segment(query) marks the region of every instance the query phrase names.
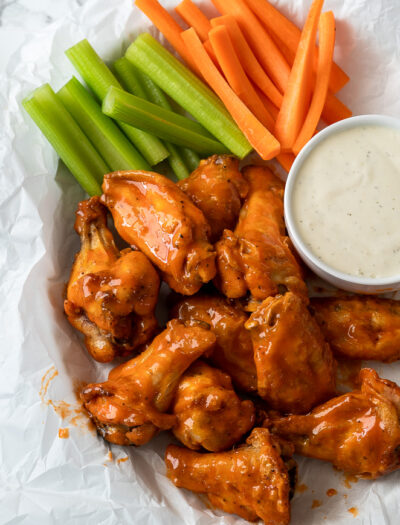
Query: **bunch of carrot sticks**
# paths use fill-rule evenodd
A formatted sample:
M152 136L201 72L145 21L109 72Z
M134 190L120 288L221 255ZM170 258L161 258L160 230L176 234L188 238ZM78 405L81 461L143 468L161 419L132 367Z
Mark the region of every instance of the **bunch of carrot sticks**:
M298 153L315 133L320 120L330 124L351 116L351 111L335 95L350 79L333 60L335 37L335 20L332 11L322 12L323 0L313 0L302 31L266 0L211 0L222 16L209 20L198 6L190 0L184 0L174 9L190 28L185 31L157 0L136 0L136 6L145 13L190 68L215 92L250 143L263 159L268 160L275 157L288 172ZM317 47L317 33L320 42Z

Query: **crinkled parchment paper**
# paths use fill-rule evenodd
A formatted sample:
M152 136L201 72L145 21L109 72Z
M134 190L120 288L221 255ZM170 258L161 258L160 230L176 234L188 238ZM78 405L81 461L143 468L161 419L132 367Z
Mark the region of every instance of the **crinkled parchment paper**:
M0 523L32 525L69 524L86 525L137 524L190 525L244 523L239 518L210 510L193 494L175 488L164 476L163 452L171 437L162 434L142 448L110 447L88 427L86 418L81 414L74 393L81 382L104 379L108 368L94 364L83 348L81 340L64 318L62 304L63 291L78 242L73 226L75 207L84 195L41 134L20 107L21 99L41 83L49 81L57 90L74 72L63 54L64 50L86 36L107 61L116 58L136 33L150 28L150 22L126 0L34 0L4 2L0 31L1 63L5 71L0 79L0 266ZM400 117L400 0L327 0L325 9L333 9L337 19L336 59L351 76L351 82L340 94L356 113L382 113ZM298 492L292 503L293 525L336 524L397 525L400 521L400 471L373 482L360 481L356 484L324 462L299 459L300 482L304 492ZM311 0L281 0L276 4L301 24ZM400 364L377 367L384 377L400 381ZM59 438L59 430L68 428L69 438ZM326 490L337 489L337 496L327 497ZM175 2L163 0L164 6L173 6Z

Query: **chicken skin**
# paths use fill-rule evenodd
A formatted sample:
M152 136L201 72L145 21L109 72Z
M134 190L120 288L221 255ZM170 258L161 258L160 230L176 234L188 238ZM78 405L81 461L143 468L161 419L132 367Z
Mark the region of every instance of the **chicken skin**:
M244 324L248 318L245 312L222 297L202 295L197 295L192 297L183 299L172 311L172 317L176 317L186 323L206 323L216 336L217 343L210 359L214 365L228 374L237 388L247 392L255 392L257 388L257 380L252 341L249 332L245 329Z
M320 298L311 300L311 309L326 339L330 344L334 353L341 357L353 359L375 360L389 363L400 359L400 301L373 297L351 296L339 298Z
M174 435L187 447L194 450L198 450L202 447L213 452L218 452L232 447L246 433L254 426L255 412L253 403L249 400L241 401L233 390L230 377L220 370L213 368L201 361L196 361L186 372L182 377L179 383L172 409L177 418L177 422L173 429Z
M242 200L246 196L248 189L248 184L238 169L239 160L229 155L214 155L201 161L198 168L187 178L178 182L178 186L186 193L203 213L211 227L211 243L219 240L224 229L234 229L240 212Z
M289 241L285 234L285 228L283 216L283 202L284 184L271 171L264 167L256 166L249 166L242 171L249 184L249 192L240 213L238 223L234 232L225 229L222 239L216 244L218 273L216 280L216 284L225 296L232 298L238 298L244 296L249 291L254 300L261 301L269 296L289 290L296 293L308 302L307 289L302 277L302 273L299 265L290 249Z
M236 514L249 521L255 521L260 518L268 525L288 525L290 520L289 498L290 492L290 481L287 467L280 453L291 456L293 450L287 445L281 450L281 443L265 429L255 428L246 441L246 444L231 451L225 452L203 454L172 445L167 447L165 459L167 468L167 475L175 485L199 493L205 493L212 505L227 512ZM291 469L295 469L295 462L289 459L287 464Z
M203 214L180 188L167 178L155 173L140 171L113 172L104 176L102 200L111 211L117 231L125 241L141 250L161 271L164 279L173 290L184 295L191 295L197 292L203 284L211 280L215 275L215 251L208 239L211 232L210 227Z
M289 291L284 296L268 297L251 316L245 325L250 331L253 343L257 375L258 393L273 408L282 412L297 413L306 413L313 407L335 395L335 363L329 346L325 341L317 324L300 298Z
M67 298L64 303L64 308L70 323L85 335L85 345L94 359L101 362L109 362L119 355L127 355L150 339L157 327L154 311L157 303L160 281L158 274L146 256L140 252L127 249L120 252L115 246L112 234L107 227L107 210L100 202L98 197L94 197L79 204L76 216L75 229L81 239L81 248L75 259L67 289Z
M266 424L271 425L273 432L291 441L295 446L296 453L332 462L335 467L360 477L373 479L400 468L400 388L393 382L379 378L378 374L373 369L362 369L360 373L361 389L335 398L316 408L310 414L273 418Z
M150 346L139 356L113 369L106 382L86 386L80 395L86 409L96 425L99 433L109 442L121 445L141 445L146 443L161 429L171 429L176 423L176 416L165 413L170 407L181 376L194 361L206 352L211 350L215 342L215 337L210 331L200 327L187 327L178 321L174 320L169 322L166 329L154 339Z

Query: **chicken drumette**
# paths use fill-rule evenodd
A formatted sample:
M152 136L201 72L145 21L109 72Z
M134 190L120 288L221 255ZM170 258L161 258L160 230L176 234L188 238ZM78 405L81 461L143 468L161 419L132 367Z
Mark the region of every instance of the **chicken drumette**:
M334 398L305 415L293 415L286 417L273 417L265 423L270 426L273 432L291 441L295 446L296 452L306 456L329 461L337 468L358 476L368 478L376 478L400 467L400 388L393 382L379 378L378 374L373 369L362 369L360 373L361 389Z
M201 361L196 361L186 372L182 377L179 383L172 409L177 418L177 422L173 429L175 435L185 446L196 451L202 447L209 451L218 452L232 447L246 433L254 426L255 413L253 404L250 400L241 401L233 390L230 377L220 370L213 368Z
M191 295L197 292L203 284L211 280L215 275L215 251L209 241L210 227L200 209L196 207L188 196L174 183L165 177L155 173L140 171L126 171L107 174L104 178L102 200L112 213L116 229L124 240L143 251L161 271L164 279L173 290L185 295Z
M196 359L211 349L215 343L215 335L201 327L187 327L178 321L174 320L169 322L166 329L154 339L150 346L139 356L111 370L107 382L87 385L82 392L81 397L85 407L94 421L100 434L108 441L122 445L141 445L146 443L161 429L170 429L176 424L176 416L165 413L170 407L181 376Z
M207 324L217 337L217 344L210 359L215 366L228 373L236 387L244 391L252 392L257 390L257 381L253 347L250 334L243 325L249 319L245 312L222 297L217 296L197 295L186 299L178 303L172 311L172 317L176 317L185 322L190 323L202 322Z
M86 347L94 359L101 362L108 362L118 355L126 355L149 339L155 332L157 324L154 314L160 282L157 272L145 255L138 251L126 249L121 252L115 246L112 234L107 227L107 210L100 202L98 197L93 197L89 200L80 202L76 216L75 228L81 239L81 249L75 259L67 289L67 298L64 303L64 309L71 324L84 334Z
M325 341L317 323L312 317L302 299L288 291L284 296L270 297L263 302L244 325L250 330L254 348L254 355L257 372L258 393L271 407L282 412L306 413L313 407L335 395L335 363L329 346Z
M203 212L211 227L211 241L216 242L221 236L224 229L234 229L240 212L242 199L247 196L248 184L238 169L239 160L229 155L214 155L201 161L199 166L188 178L178 182L178 186L188 195L199 209Z
M211 504L227 512L236 514L249 521L256 521L259 517L268 525L288 525L290 518L289 498L290 494L290 481L288 470L295 473L296 465L291 458L292 450L290 445L271 436L266 429L255 428L244 445L234 450L226 452L203 454L172 445L168 446L165 456L168 476L175 485L199 493L206 494ZM286 465L280 454L286 457Z
M300 267L291 250L288 239L285 235L285 228L283 216L283 198L284 186L282 182L266 168L257 166L251 166L244 169L243 174L249 185L249 193L240 212L238 223L234 232L225 229L222 239L216 244L218 274L215 283L228 298L236 298L243 297L249 290L254 301L261 301L267 297L288 290L296 293L308 302L307 288L303 280Z
M330 344L334 352L339 356L353 359L376 360L386 362L391 362L400 359L400 301L373 297L350 296L352 297L320 298L311 300L311 309L326 339Z

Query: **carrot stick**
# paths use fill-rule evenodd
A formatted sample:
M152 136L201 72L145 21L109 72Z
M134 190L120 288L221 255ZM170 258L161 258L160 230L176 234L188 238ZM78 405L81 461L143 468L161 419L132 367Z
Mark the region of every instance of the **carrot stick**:
M165 37L172 46L189 66L194 72L198 73L198 68L192 58L181 38L181 34L183 30L179 25L172 17L167 10L162 7L157 0L135 0L135 4L153 23Z
M266 108L271 115L275 122L279 113L279 109L273 104L269 98L265 96L265 95L257 86L253 84L253 86L258 96L259 97Z
M209 38L220 66L230 86L236 94L253 113L262 124L270 130L274 128L275 121L263 104L245 73L241 65L230 38L228 30L225 26L218 26L209 31Z
M318 64L315 88L313 94L311 104L306 119L293 147L293 152L296 156L304 146L311 138L317 127L327 95L335 42L335 19L332 11L321 14L319 28L319 45Z
M194 60L198 63L200 71L207 82L224 104L228 111L250 143L264 160L268 160L274 158L280 151L280 147L279 143L275 138L258 120L236 95L222 76L209 57L194 29L190 29L182 33L182 37L187 47L191 52Z
M203 44L205 49L210 57L214 63L218 68L220 67L216 56L212 45L209 39L208 39L203 42Z
M276 107L280 107L282 102L283 97L265 72L255 56L247 42L236 20L233 16L228 15L215 18L211 20L212 28L221 25L227 28L236 53L247 75L259 88L275 105Z
M329 125L352 116L352 111L342 102L334 95L330 92L328 92L324 108L322 112L322 119Z
M257 58L271 79L283 94L286 90L290 73L290 68L282 54L269 35L253 13L247 5L244 0L216 0L212 0L216 8L224 15L233 15L237 21L252 49Z
M275 158L286 172L290 173L289 172L293 163L295 159L294 155L290 153L281 153Z
M300 40L301 32L299 28L289 20L285 16L266 0L245 0L247 4L252 10L256 16L260 19L270 33L273 34L295 55ZM331 73L329 87L333 94L340 90L349 80L348 75L335 63L333 63Z
M210 22L203 12L190 0L184 0L174 9L188 25L194 28L199 36L203 42L208 39L208 33L211 29L211 25Z
M281 144L283 152L287 152L291 150L302 126L308 110L312 90L314 47L320 15L323 4L323 0L314 0L309 11L306 22L303 29L301 38L291 72L289 81L275 126L275 133Z

